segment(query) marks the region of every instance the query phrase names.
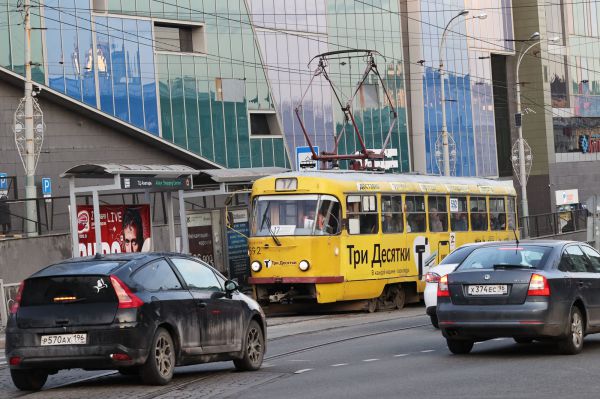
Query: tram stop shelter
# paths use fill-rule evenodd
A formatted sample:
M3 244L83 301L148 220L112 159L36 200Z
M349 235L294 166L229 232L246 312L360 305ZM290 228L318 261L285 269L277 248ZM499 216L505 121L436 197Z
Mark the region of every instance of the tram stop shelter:
M71 168L60 176L69 180L70 210L70 222L73 257L79 256L77 201L77 195L92 195L93 217L95 221L100 220L100 208L99 193L124 194L144 192L146 202L150 203L150 192L166 192L166 208L170 251L189 253L186 200L208 197L227 197L232 195L249 193L253 182L259 178L288 171L286 168L273 167L228 169L214 169L200 170L181 165L136 165L114 164L82 164ZM180 232L179 236L181 244L178 249L174 205L177 200L179 205ZM102 248L101 223L94 223L95 240L96 248ZM78 186L81 181L91 179L94 184ZM155 250L153 239L150 250ZM152 229L152 220L149 221Z

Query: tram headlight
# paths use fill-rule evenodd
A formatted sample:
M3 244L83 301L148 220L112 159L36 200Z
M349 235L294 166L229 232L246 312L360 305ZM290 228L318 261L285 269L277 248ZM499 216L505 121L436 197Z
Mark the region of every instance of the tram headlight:
M255 272L259 272L262 268L262 264L258 261L253 261L251 264L251 270Z
M301 271L307 271L310 267L309 261L303 260L299 262L298 266Z

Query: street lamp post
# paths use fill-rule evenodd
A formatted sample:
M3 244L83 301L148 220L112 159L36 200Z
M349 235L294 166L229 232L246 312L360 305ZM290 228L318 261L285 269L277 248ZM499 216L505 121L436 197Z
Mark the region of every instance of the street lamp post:
M450 26L457 18L468 15L470 10L462 10L449 21L446 25L440 40L439 51L439 69L441 86L440 90L441 96L442 118L442 132L443 160L444 176L450 176L450 163L449 140L446 121L446 109L445 105L446 101L445 96L445 76L443 56L443 50L447 33ZM488 14L482 13L472 18L486 19Z
M527 193L527 183L528 177L527 164L531 165L532 161L531 149L523 137L521 111L521 83L519 77L519 71L522 60L528 51L540 43L540 36L539 32L534 32L527 41L535 40L535 42L529 45L525 50L520 52L516 67L516 98L517 106L515 122L518 132L518 138L517 142L518 148L518 177L521 187L521 215L525 222L523 225L523 232L524 238L528 236L528 222L527 218L529 215ZM559 40L557 36L548 41L555 42ZM513 164L515 160L513 155Z

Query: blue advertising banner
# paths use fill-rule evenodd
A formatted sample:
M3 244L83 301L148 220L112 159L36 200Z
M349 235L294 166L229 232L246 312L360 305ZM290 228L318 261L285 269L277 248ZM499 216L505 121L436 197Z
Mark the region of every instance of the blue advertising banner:
M230 279L236 279L240 285L245 285L250 274L248 247L248 241L246 237L249 235L248 211L244 208L239 210L229 210L227 217L228 222L227 237L228 250L229 270L229 275Z

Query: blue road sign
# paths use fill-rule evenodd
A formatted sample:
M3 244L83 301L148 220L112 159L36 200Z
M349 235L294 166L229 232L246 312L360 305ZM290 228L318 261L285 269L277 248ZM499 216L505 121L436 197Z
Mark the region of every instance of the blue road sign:
M8 184L7 173L0 173L0 190L8 190Z
M303 146L301 147L296 147L296 170L300 171L303 170L318 170L319 168L318 161L312 159L312 154L310 146ZM317 155L319 154L319 147L315 145L314 149Z
M42 194L45 196L51 196L52 192L52 187L51 178L42 178Z

